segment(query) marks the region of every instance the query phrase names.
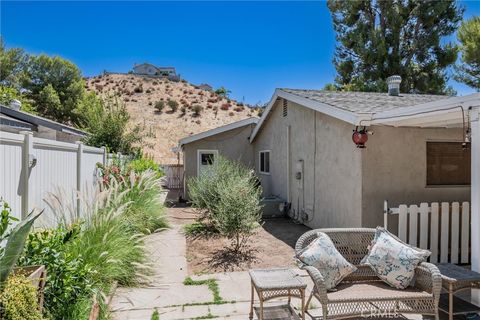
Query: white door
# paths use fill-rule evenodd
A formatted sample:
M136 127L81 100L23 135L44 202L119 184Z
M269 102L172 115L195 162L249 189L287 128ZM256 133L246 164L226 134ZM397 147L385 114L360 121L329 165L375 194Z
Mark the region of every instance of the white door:
M197 175L201 175L200 174L205 168L207 168L215 163L216 159L218 156L218 150L198 150L198 154L197 165L198 163L197 171Z

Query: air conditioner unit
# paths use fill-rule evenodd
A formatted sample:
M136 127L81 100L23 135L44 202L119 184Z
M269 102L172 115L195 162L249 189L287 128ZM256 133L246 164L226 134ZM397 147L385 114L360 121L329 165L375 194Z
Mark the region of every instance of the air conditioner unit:
M262 218L273 218L284 217L285 215L285 200L282 199L276 196L270 196L262 199L261 199L260 203L262 206Z

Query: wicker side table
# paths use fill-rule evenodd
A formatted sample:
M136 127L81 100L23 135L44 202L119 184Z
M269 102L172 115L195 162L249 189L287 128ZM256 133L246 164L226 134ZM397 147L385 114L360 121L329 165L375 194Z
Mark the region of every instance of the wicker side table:
M453 293L463 290L473 288L480 288L480 273L475 272L453 264L445 263L439 263L437 266L442 276L442 288L448 293L444 295L442 294L440 298L439 309L447 313L449 317L449 320L453 320L453 315L473 313L480 311L479 307L454 296Z
M249 272L251 279L251 305L249 318L253 319L254 292L256 291L259 299L260 309L258 316L260 320L264 320L264 302L275 298L284 297L288 297L288 305L290 305L291 297L296 297L301 299L302 319L305 320L305 290L307 285L294 270L287 268L281 268L277 269L264 269L250 270Z

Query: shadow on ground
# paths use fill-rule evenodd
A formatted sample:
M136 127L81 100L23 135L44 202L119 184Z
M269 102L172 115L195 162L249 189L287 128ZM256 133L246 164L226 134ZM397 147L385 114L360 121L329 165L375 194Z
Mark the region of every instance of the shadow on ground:
M312 229L304 225L294 223L293 220L286 218L277 218L273 219L265 219L262 227L265 231L269 233L276 238L291 247L294 248L297 240L306 232Z

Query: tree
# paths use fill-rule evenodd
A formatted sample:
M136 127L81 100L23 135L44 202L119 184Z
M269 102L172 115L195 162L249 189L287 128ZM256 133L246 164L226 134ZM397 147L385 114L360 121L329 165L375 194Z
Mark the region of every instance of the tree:
M462 23L457 33L457 38L460 43L461 59L461 63L455 67L456 72L455 79L456 80L480 91L480 17L477 16Z
M5 106L9 106L13 100L19 100L21 103L21 110L29 113L36 114L36 111L31 104L31 101L30 101L15 88L2 85L0 85L0 104Z
M402 76L401 91L408 92L414 90L421 93L441 94L448 91L446 69L456 61L457 49L455 45L442 41L443 37L451 35L456 29L464 11L453 0L439 1L404 0L387 1L373 0L354 1L328 0L327 6L331 12L337 41L334 60L337 76L335 80L336 86L343 90L374 91L385 92L387 89L386 78L392 75Z
M53 120L65 123L77 124L79 120L77 109L85 95L84 85L80 71L76 65L71 62L60 57L50 57L44 54L37 56L30 56L25 71L25 75L22 79L22 87L27 90L27 94L33 101L34 106L40 114Z
M89 93L84 97L79 110L81 114L80 123L81 127L90 133L84 140L85 143L91 146L101 147L104 146L111 152L120 152L124 154L130 154L136 151L135 144L141 142L140 128L137 125L130 129L128 127L129 115L124 104L113 98L103 100L99 98L93 93Z
M231 91L222 86L215 91L216 94L226 98L227 97L228 97L231 92Z
M4 43L3 38L0 37L0 84L3 86L19 88L20 81L26 66L28 60L28 56L23 49L17 48L6 49Z

